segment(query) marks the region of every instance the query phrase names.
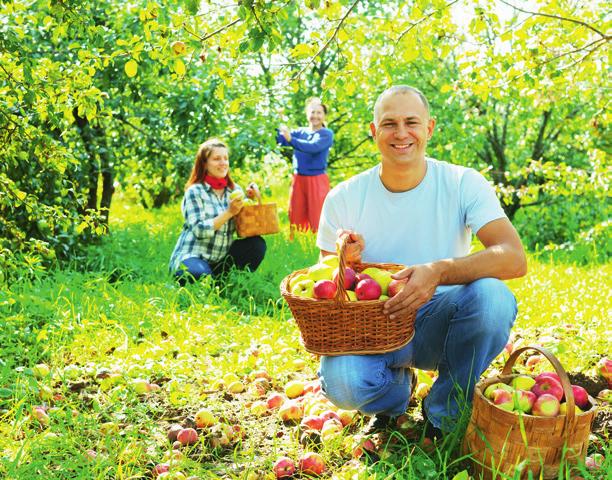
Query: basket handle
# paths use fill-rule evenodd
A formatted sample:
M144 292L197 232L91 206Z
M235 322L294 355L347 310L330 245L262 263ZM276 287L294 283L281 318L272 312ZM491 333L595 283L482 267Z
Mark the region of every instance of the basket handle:
M564 432L567 434L569 427L573 426L575 421L575 402L570 380L565 370L557 358L545 348L537 346L525 346L514 351L508 359L502 371L502 375L508 375L512 374L512 368L520 355L527 350L534 350L542 354L553 366L560 378L566 401L567 409L564 427Z
M335 298L336 301L342 304L350 300L344 286L345 280L345 271L347 263L346 258L346 248L349 241L350 235L345 235L341 240L338 251L339 260L337 280L337 288Z
M247 189L252 187L256 188L256 197L258 202L258 206L262 204L262 200L261 193L258 188L256 184L253 182L251 182L247 187Z

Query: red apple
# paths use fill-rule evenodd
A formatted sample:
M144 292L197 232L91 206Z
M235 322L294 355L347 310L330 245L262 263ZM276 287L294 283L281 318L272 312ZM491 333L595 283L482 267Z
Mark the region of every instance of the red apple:
M556 397L559 402L562 399L564 394L563 389L560 383L550 376L539 378L531 389L531 391L539 397L544 394L550 394Z
M333 419L341 422L340 416L334 411L332 410L327 410L320 415L323 417L324 421L331 419Z
M302 419L300 426L306 430L310 430L321 431L321 430L325 421L325 419L321 416L310 415Z
M299 421L303 416L303 408L301 404L294 400L287 400L280 406L278 414L281 419L286 422L293 421Z
M275 474L277 479L291 477L295 472L296 466L293 460L288 457L284 456L279 458L278 458L273 467L273 470Z
M187 428L179 431L177 435L177 441L181 443L181 445L190 445L196 443L198 440L198 436L197 431L191 428Z
M598 370L601 376L608 382L608 386L612 389L612 359L602 358L598 363Z
M530 413L537 397L534 393L530 391L520 390L516 390L514 394L515 410L519 410L525 413Z
M510 411L514 410L514 401L512 393L502 389L498 389L492 392L492 400L495 405L505 410Z
M543 372L536 376L535 379L536 381L542 378L549 377L553 378L554 379L558 382L561 383L561 380L559 376L556 372Z
M345 269L344 284L344 288L347 290L351 289L354 285L356 277L356 273L352 268L346 267ZM332 278L333 282L337 284L337 279L339 271L336 267Z
M359 283L362 280L367 279L371 279L373 278L369 275L364 273L357 273L355 277L355 285Z
M407 279L402 279L398 280L396 279L392 279L388 286L388 295L389 297L393 297L402 290L406 283L407 283Z
M532 408L532 415L539 416L550 417L554 417L558 415L560 407L559 399L555 396L547 393L542 393L535 401Z
M329 280L318 280L314 285L313 291L315 298L320 299L333 299L336 293L337 287L336 282Z
M152 471L153 477L156 477L165 472L168 472L170 469L170 465L167 463L160 463L155 466Z
M167 434L168 440L172 442L176 441L178 433L184 428L182 425L178 424L172 424L168 429Z
M306 452L299 460L299 469L303 474L307 475L318 476L322 474L325 470L325 463L322 457L318 453L314 452Z
M280 407L284 402L286 399L284 396L279 393L272 393L268 398L266 403L269 409L276 409Z
M575 403L575 405L584 410L589 406L588 392L582 387L577 385L571 385L572 389Z
M381 286L374 280L370 278L359 281L355 289L355 293L358 300L377 300L380 296L382 292Z

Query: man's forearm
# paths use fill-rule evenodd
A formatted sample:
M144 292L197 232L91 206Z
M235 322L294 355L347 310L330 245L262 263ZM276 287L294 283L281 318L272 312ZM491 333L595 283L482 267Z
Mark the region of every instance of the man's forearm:
M523 276L527 272L526 259L523 251L506 245L495 245L461 258L445 259L433 262L432 266L440 273L440 285L466 284L481 278L491 277L505 280Z

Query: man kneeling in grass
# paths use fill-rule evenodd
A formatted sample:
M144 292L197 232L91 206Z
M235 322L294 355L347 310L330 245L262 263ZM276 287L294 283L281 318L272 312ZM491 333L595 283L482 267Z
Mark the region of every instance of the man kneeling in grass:
M527 269L525 254L519 236L502 209L493 189L483 176L475 170L426 157L426 146L434 131L435 121L430 115L428 102L421 92L409 86L395 86L384 91L376 101L370 129L381 155L381 163L340 184L331 191L324 204L317 240L322 256L334 252L338 236L348 235L347 259L350 263L360 261L403 264L409 266L392 277L407 280L402 291L386 302L384 309L392 318L406 316L416 310L415 337L404 348L386 354L325 356L321 359L320 378L325 394L339 407L358 410L369 415L395 417L405 412L411 393L411 367L438 371L439 375L423 405L428 437L441 436L455 427L463 398L471 402L475 383L505 345L517 314L516 300L502 280L524 276ZM473 231L486 248L469 254Z

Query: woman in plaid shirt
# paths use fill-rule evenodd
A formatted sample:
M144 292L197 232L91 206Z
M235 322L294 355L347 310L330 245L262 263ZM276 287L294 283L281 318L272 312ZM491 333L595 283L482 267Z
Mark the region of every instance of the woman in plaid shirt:
M243 195L231 193L243 190L233 182L229 174L228 146L221 141L213 138L200 145L190 177L187 183L181 209L185 220L182 231L172 254L170 262L170 269L181 282L185 281L185 271L197 280L204 275L215 275L226 271L233 266L242 269L256 270L265 255L266 245L263 237L257 236L234 240L235 225L233 217L239 213L243 205ZM245 192L250 199L259 195L257 185L251 184Z

